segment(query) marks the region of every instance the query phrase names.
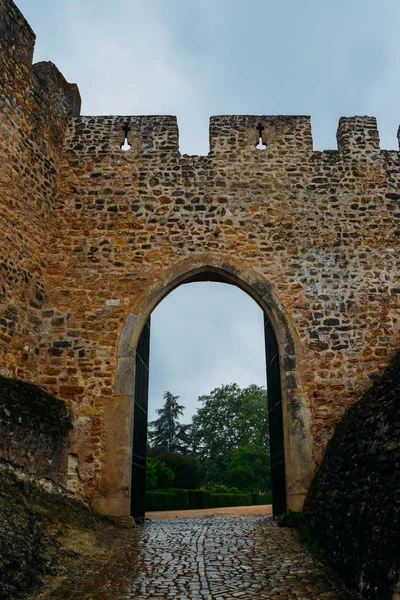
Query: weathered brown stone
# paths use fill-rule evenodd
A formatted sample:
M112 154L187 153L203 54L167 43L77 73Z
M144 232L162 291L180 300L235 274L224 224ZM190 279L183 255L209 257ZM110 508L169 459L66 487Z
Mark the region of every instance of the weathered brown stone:
M129 370L141 329L154 307L175 287L190 280L205 278L234 283L251 295L268 315L278 340L281 353L287 484L290 508L300 508L315 466L319 464L336 423L382 369L399 343L399 238L395 224L399 216L400 153L380 150L376 120L368 116L340 119L337 151L313 152L310 119L303 116L219 116L211 118L209 156L180 156L176 118L168 116L79 117L79 95L50 62L31 67L34 35L11 0L0 0L0 128L0 228L3 238L0 266L0 374L36 382L71 403L76 428L71 438L72 453L77 454L83 493L111 511L114 497L117 511L126 510L129 488L134 373ZM123 123L130 123L130 151L122 152ZM264 125L266 151L256 150L259 122ZM115 432L115 407L120 405L119 427Z

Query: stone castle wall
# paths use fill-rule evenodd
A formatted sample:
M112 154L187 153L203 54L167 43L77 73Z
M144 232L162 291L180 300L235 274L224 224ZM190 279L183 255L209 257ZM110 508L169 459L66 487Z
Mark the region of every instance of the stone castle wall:
M2 256L0 264L0 340L4 350L0 355L0 374L36 381L40 341L42 337L47 295L45 280L47 268L49 233L54 216L53 210L57 187L58 167L68 116L79 113L80 100L76 86L70 86L52 63L32 64L35 36L24 18L10 0L0 0L0 11L0 225Z
M398 234L400 161L398 152L380 150L376 120L367 116L340 119L337 150L313 152L309 117L265 116L220 116L211 118L209 156L182 156L179 152L177 123L175 117L80 117L78 95L51 64L30 68L33 35L10 0L0 0L0 37L6 50L6 66L17 61L18 69L10 68L2 85L8 95L2 113L0 178L2 209L0 221L6 240L2 300L5 314L0 320L1 366L3 375L29 379L70 404L75 414L75 430L70 445L79 457L79 474L87 498L108 497L126 499L129 487L129 448L131 432L132 394L116 380L124 367L133 382L132 361L137 329L125 345L124 331L132 319L141 324L158 301L191 271L210 268L222 273L235 273L243 288L258 299L255 280L268 283L274 302L264 302L282 349L287 449L290 455L292 429L303 427L304 444L311 444L314 464L319 465L335 424L370 384L370 377L384 368L399 342L399 238ZM287 354L277 322L284 321L293 341L293 351ZM301 485L293 479L294 493L304 498L310 478L308 472ZM130 151L122 152L123 124L129 123ZM263 127L264 152L256 149L259 122ZM36 101L47 85L46 102ZM10 27L19 44L10 43ZM128 348L121 354L121 343Z
M311 412L315 462L319 462L333 427L353 401L370 383L369 375L380 369L399 342L398 315L398 241L394 226L398 205L398 178L400 174L398 153L379 151L375 119L342 119L339 130L339 151L312 152L309 119L300 117L215 117L211 123L211 154L207 157L179 156L176 123L174 118L141 117L131 119L130 152L118 150L123 138L121 117L77 117L67 132L65 159L61 175L61 191L57 198L58 224L52 239L49 284L55 322L59 324L49 338L66 343L59 356L49 356L39 382L57 394L74 395L78 401L87 398L87 390L92 389L90 402L100 407L115 388L117 344L128 313L140 314L155 280L161 280L183 261L206 262L209 256L237 264L240 271L254 271L273 284L299 341L299 369ZM65 390L65 368L55 372L62 359L74 363L73 389ZM265 123L267 151L255 151L258 121ZM49 379L46 369L54 373Z

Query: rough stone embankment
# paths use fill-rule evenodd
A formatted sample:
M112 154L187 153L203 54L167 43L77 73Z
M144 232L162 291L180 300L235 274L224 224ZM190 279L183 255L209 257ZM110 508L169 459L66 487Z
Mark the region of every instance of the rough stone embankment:
M68 407L65 402L47 393L37 386L21 381L0 377L0 459L24 470L38 478L45 477L60 485L66 484L68 435L72 429L72 423Z
M340 423L329 445L322 465L311 487L305 509L305 516L311 525L313 532L338 572L368 599L393 600L400 581L400 353L398 353L386 371L358 403L351 408Z
M0 467L0 599L5 600L16 600L39 589L45 580L48 589L57 582L58 577L73 565L90 556L100 556L104 552L98 544L104 531L118 531L109 521L93 515L83 503L75 501L60 493L49 493L23 472L2 463Z

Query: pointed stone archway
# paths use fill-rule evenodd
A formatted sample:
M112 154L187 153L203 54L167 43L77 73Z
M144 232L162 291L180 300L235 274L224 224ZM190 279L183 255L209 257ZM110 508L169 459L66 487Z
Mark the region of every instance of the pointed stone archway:
M130 515L132 488L131 477L133 434L134 427L133 418L134 411L136 350L142 331L152 312L167 295L182 284L198 281L216 281L235 285L248 294L262 309L275 336L279 352L280 374L280 383L282 398L283 438L285 461L287 508L294 510L301 510L313 474L312 447L308 401L306 394L302 391L298 369L298 342L273 285L253 270L244 269L225 260L218 260L207 257L201 260L184 261L156 281L140 303L141 311L128 313L119 341L116 393L105 408L104 417L102 488L105 496L96 498L93 503L94 510L103 514Z

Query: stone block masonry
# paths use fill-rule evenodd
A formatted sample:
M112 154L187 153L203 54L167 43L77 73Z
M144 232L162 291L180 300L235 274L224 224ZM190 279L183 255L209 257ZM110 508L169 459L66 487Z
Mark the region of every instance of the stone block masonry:
M40 63L31 67L35 37L29 26L13 2L0 0L0 169L0 224L2 257L0 263L0 339L3 349L0 360L0 374L7 376L12 375L32 381L37 381L38 352L43 329L43 317L46 305L46 283L48 235L52 226L54 202L57 188L58 169L66 127L70 117L79 113L80 101L77 87L69 84L52 63Z
M380 150L376 119L367 116L340 119L337 150L313 152L310 119L304 116L219 116L211 118L209 156L180 155L176 118L169 116L79 116L79 92L49 63L31 66L34 35L11 0L0 0L1 84L0 184L2 249L0 292L0 374L32 381L70 405L74 418L74 431L70 439L70 452L77 456L80 488L97 510L121 515L129 511L131 438L135 346L142 326L157 303L176 286L199 276L237 283L265 309L277 336L281 353L287 483L290 508L301 508L315 467L319 465L336 423L369 386L372 377L383 369L399 344L399 230L400 169L399 152ZM125 124L129 124L130 151L121 151ZM261 122L265 150L256 150Z

